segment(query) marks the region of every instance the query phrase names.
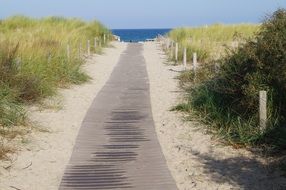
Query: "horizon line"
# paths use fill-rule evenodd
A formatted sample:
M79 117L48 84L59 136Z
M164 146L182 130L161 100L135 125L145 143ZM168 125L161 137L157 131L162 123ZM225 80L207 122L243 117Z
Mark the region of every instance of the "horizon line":
M184 26L167 27L157 27L159 28L153 27L149 27L151 28L146 27L138 28L139 27L129 28L110 28L108 27L109 30L142 30L146 29L148 30L152 29L156 30L161 29L166 30L178 28L193 28L207 26L218 25L216 24L225 25L237 25L241 24L258 25L262 23L260 22L239 22L229 23L217 22L213 22L215 23L207 24L202 24L196 25L190 26L192 25L186 26L188 25Z

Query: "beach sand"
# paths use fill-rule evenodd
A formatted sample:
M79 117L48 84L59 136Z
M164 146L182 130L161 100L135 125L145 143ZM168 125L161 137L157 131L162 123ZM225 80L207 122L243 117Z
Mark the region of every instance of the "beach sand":
M154 42L144 43L144 55L146 62L150 85L152 110L157 134L169 168L180 190L204 190L255 189L280 189L281 184L285 183L285 178L279 177L278 173L273 172L267 167L264 159L244 149L235 149L229 146L225 146L207 134L202 124L195 120L195 116L192 121L184 121L181 113L170 112L171 108L181 101L183 92L179 87L177 77L182 70L183 66L173 66L165 64L166 58L159 45ZM94 79L90 82L80 86L73 86L69 89L61 89L57 98L50 99L50 109L39 109L39 107L29 107L29 113L30 119L50 132L40 132L33 130L18 147L22 149L13 156L11 166L6 169L0 168L0 190L56 190L59 184L65 168L69 160L78 131L85 114L95 97L109 77L121 54L127 48L125 43L114 42L115 48L109 48L105 50L105 54L92 57L84 67L88 74Z
M73 86L68 89L61 89L58 96L47 101L47 106L53 109L46 109L36 106L27 108L29 117L36 125L42 127L50 132L40 132L34 129L29 135L25 137L25 141L17 146L21 149L11 159L13 163L1 163L1 165L6 164L11 164L10 168L4 169L1 166L0 173L0 190L11 190L15 189L28 190L57 190L65 168L70 158L75 140L82 121L86 113L94 98L106 82L119 59L120 55L126 48L126 44L118 42L112 42L113 48L108 48L103 51L103 55L95 55L88 59L83 68L92 79L91 81L83 85L77 86Z
M183 121L183 115L179 113L168 111L174 106L181 102L183 95L176 78L183 69L183 65L175 66L167 65L166 57L161 50L160 45L152 42L144 44L144 55L146 62L149 76L152 108L153 116L158 137L169 168L180 190L206 190L255 189L263 189L267 190L272 189L286 189L286 180L277 173L271 171L271 169L266 167L266 160L244 149L235 149L229 146L224 146L215 139L212 139L210 135L206 134L205 127L193 117L193 121Z

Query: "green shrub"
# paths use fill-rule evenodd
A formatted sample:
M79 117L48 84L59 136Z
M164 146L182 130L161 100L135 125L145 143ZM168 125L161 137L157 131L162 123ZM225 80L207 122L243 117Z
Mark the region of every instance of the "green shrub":
M229 140L236 143L247 144L258 144L263 143L279 149L286 149L286 132L285 128L286 120L286 9L279 9L271 16L267 17L262 25L260 30L254 38L246 41L246 43L235 50L229 50L227 55L219 60L221 67L219 74L201 81L190 90L189 102L196 111L205 117L207 122L213 126ZM261 132L259 128L258 107L258 95L260 90L268 90L268 113L269 119L267 131Z

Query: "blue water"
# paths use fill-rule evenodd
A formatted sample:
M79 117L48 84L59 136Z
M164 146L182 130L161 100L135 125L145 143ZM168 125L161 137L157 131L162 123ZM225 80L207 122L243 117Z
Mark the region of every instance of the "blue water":
M121 41L128 42L132 41L133 42L145 41L148 39L153 39L157 37L159 35L164 35L168 33L171 29L113 29L112 32L115 35L120 36L121 40Z

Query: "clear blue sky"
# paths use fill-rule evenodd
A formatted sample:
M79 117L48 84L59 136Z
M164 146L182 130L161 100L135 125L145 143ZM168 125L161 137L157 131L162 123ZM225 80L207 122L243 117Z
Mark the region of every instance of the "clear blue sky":
M195 26L216 23L256 23L261 21L266 13L271 13L279 7L286 8L286 0L47 0L43 1L39 0L0 0L0 18L2 19L14 15L23 15L35 17L52 16L78 17L87 20L98 19L108 27L112 28L170 28L182 26Z

